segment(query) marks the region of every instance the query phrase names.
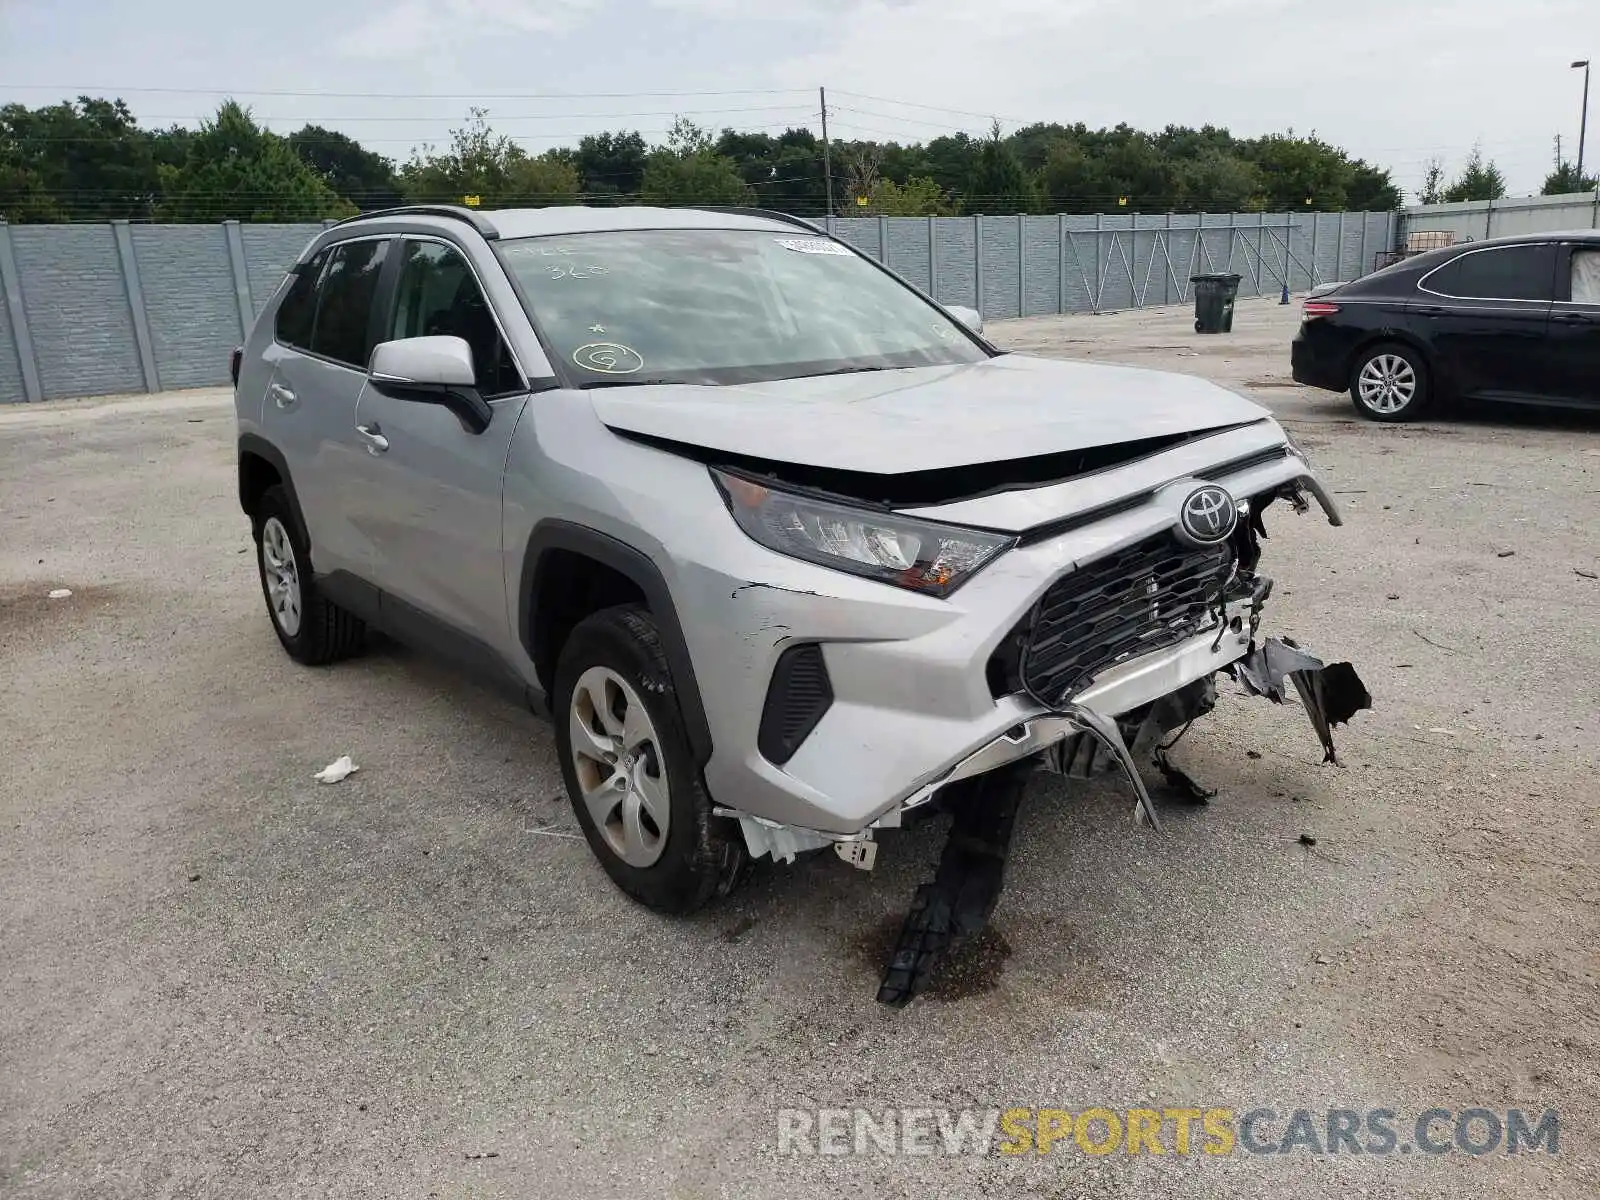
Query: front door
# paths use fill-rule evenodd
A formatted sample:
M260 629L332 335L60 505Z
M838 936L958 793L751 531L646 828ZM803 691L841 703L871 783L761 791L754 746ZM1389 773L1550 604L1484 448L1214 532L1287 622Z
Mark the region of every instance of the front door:
M478 385L494 412L482 433L471 433L453 413L436 404L388 397L369 385L363 389L354 416L355 433L364 447L349 480L347 514L366 559L365 577L383 591L384 621L402 635L425 641L448 628L456 640L465 637L504 656L512 651L501 542L502 480L512 437L527 400L526 388L469 264L457 248L441 240L406 238L400 245L401 263L382 341L427 335L459 335L472 346Z
M1552 312L1548 344L1548 355L1554 377L1553 399L1568 404L1600 407L1600 242L1564 245L1558 272L1557 299Z
M1422 278L1411 313L1432 345L1434 367L1444 388L1468 397L1530 401L1548 393L1550 382L1544 346L1554 292L1556 244L1551 241L1485 248L1460 254Z

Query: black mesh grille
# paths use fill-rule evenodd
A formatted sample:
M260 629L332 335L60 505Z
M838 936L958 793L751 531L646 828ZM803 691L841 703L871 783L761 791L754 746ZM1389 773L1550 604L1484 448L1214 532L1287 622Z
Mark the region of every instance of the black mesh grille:
M1232 551L1226 546L1199 548L1187 547L1166 532L1116 552L1062 577L1048 589L1034 610L1031 630L1022 659L1021 682L1041 704L1059 705L1089 682L1096 673L1121 660L1172 645L1209 624L1215 600L1232 567Z
M770 683L758 732L758 749L769 761L781 765L791 758L831 705L834 698L821 647L813 642L788 648L779 658Z

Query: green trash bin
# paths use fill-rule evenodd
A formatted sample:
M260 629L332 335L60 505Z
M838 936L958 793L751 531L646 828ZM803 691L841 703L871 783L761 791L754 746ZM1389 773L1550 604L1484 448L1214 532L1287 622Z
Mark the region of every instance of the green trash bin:
M1195 329L1198 334L1231 332L1234 306L1241 275L1233 273L1210 273L1191 276L1191 282L1194 286L1195 310Z

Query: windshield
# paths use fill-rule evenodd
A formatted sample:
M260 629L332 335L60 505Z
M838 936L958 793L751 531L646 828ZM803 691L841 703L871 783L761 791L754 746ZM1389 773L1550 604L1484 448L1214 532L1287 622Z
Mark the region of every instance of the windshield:
M963 329L898 281L836 242L802 232L695 229L653 229L519 239L500 244L501 256L523 290L533 319L553 351L586 387L636 383L743 383L826 373L968 363L988 357Z

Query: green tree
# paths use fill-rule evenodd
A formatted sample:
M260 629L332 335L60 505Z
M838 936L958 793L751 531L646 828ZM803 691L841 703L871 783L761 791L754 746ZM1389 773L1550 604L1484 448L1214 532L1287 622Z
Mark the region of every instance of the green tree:
M288 136L288 143L301 160L311 167L331 190L362 211L398 206L403 199L396 177L394 165L388 158L368 150L347 135L315 125L308 125Z
M900 185L890 179L880 178L871 192L867 212L876 215L899 216L942 216L955 215L955 210L935 181L927 176L918 176Z
M1600 177L1579 174L1575 162L1563 161L1545 180L1541 191L1542 195L1560 195L1593 191L1600 186Z
M1176 182L1180 207L1191 211L1236 212L1259 208L1263 202L1263 179L1260 170L1252 163L1224 150L1206 148L1195 157L1179 163L1175 168Z
M0 218L12 223L47 223L67 220L67 215L36 172L15 162L8 162L0 152Z
M1444 186L1444 170L1442 162L1438 157L1432 157L1426 161L1424 180L1418 195L1418 203L1425 205L1437 204L1442 202Z
M415 151L401 172L401 184L408 199L414 202L461 203L468 197L476 197L483 207L538 206L571 202L579 192L580 178L569 157L554 151L532 158L508 136L494 134L488 123L486 109L472 108L466 125L452 131L450 147L441 153L427 147Z
M969 213L1002 215L1028 212L1034 205L1035 193L1017 155L1001 136L999 123L995 122L988 137L980 144L966 183L966 208Z
M160 167L163 196L157 207L158 220L177 222L210 222L228 219L264 222L300 222L353 214L355 208L339 197L293 150L286 139L259 127L246 109L231 99L189 140L183 165Z
M732 160L717 153L709 134L681 116L676 120L666 143L649 154L642 180L640 195L644 203L662 206L691 206L698 205L738 206L754 204L753 192Z
M8 214L15 208L21 220L71 219L75 220L148 219L161 184L149 134L140 130L124 102L80 96L77 100L33 109L17 104L0 107L0 173L5 177L0 203Z
M1262 205L1269 211L1304 210L1309 200L1311 208L1326 211L1344 210L1348 205L1348 186L1351 174L1348 160L1342 153L1313 136L1305 138L1295 136L1292 130L1282 135L1271 135L1240 144L1243 154L1253 162L1262 175Z
M1475 146L1469 155L1461 174L1442 192L1442 199L1446 202L1478 201L1498 199L1505 195L1506 187L1503 175L1492 161L1485 162L1479 147Z
M579 174L581 190L589 196L632 196L640 190L649 150L643 137L638 131L613 133L609 131L581 138L573 159L573 165Z

